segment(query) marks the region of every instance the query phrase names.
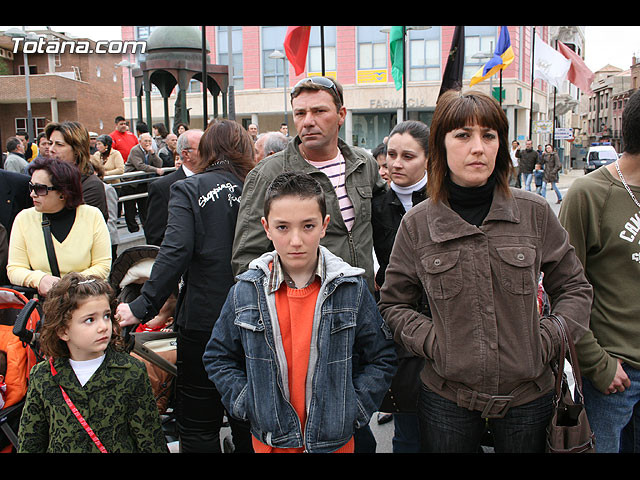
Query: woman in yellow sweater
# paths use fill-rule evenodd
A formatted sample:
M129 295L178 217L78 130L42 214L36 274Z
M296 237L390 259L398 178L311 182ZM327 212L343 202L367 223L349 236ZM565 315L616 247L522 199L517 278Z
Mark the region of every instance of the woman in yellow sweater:
M107 227L102 214L98 208L83 204L81 177L78 168L73 164L52 158L39 158L30 164L28 170L31 176L30 191L34 207L22 211L16 216L10 238L7 270L8 278L12 284L36 288L41 295L46 295L50 288L66 274L73 271L106 279L110 273L111 259L111 243ZM48 257L42 223L45 218L50 222L51 237L55 253L59 273L56 276Z

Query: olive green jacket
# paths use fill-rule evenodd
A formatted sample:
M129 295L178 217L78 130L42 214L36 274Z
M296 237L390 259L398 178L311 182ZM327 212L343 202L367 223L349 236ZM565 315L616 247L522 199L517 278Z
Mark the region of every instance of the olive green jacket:
M339 139L338 146L345 160L346 187L348 195L354 207L356 220L350 232L348 231L342 217L338 200L330 180L326 175L304 159L299 150L300 139L296 136L285 149L259 162L247 176L244 184L233 246L232 266L235 276L246 270L250 262L265 253L274 250L272 245L265 233L260 220L263 215L263 206L265 193L272 180L279 174L288 171L308 173L322 185L326 198L327 212L330 216L330 222L321 244L352 266L363 268L366 272L365 278L371 291L374 292L373 235L371 221L371 202L374 195L385 194L385 184L379 174L377 163L370 154L360 148L352 147Z
M20 423L18 453L99 453L98 449L64 400L60 388L62 386L78 410L109 453L168 452L151 386L144 364L127 354L108 348L104 361L85 385L81 386L68 360L64 358L55 360L54 365L57 375L53 377L48 361L37 363L31 371L29 387Z

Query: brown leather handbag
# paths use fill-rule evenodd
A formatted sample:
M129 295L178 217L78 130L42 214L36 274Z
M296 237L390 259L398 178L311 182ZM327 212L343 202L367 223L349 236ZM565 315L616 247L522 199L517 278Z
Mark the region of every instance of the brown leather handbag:
M554 403L554 411L549 425L547 429L547 441L546 452L551 453L595 453L595 436L589 424L583 401L582 388L582 381L574 343L570 335L565 320L558 316L552 314L548 316L556 323L563 339L561 346L561 353L555 373L556 377ZM573 397L564 371L565 360L569 361L575 381Z

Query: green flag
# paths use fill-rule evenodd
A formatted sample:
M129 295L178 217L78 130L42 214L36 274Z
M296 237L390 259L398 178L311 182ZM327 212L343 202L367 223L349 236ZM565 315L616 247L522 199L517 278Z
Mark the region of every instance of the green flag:
M392 26L390 32L390 49L391 71L395 84L396 91L402 89L403 75L403 57L404 43L403 26Z

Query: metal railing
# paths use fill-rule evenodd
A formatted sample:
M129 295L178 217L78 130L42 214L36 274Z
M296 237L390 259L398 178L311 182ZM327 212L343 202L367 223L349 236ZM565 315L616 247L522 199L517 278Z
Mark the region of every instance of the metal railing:
M109 175L104 177L103 180L108 183L118 191L118 201L119 203L148 196L147 191L134 194L121 196L118 189L124 186L138 185L145 183L147 184L160 178L176 170L176 167L161 167L165 173L161 176L154 173L139 171L129 172L118 175ZM114 180L120 180L120 182L110 183Z

